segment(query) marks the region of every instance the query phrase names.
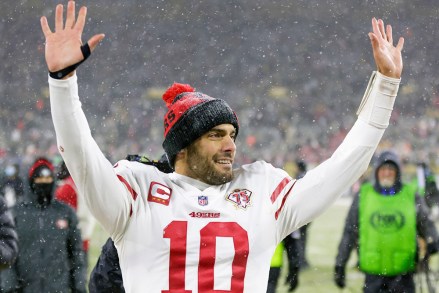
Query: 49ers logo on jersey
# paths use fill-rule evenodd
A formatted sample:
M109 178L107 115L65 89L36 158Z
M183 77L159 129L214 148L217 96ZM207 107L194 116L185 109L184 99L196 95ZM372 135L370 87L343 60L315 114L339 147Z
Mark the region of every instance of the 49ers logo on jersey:
M156 182L151 182L148 194L148 196L147 200L151 202L154 202L162 204L168 206L169 204L172 192L172 189L160 183Z
M235 206L242 209L246 209L247 207L251 205L251 198L252 192L246 189L235 189L234 191L226 196L226 199L231 202L235 204Z

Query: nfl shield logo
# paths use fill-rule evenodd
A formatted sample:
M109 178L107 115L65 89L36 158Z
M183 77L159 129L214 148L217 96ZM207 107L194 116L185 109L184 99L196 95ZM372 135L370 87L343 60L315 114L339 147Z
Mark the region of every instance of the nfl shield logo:
M201 206L206 206L208 203L208 197L206 196L198 196L198 204Z

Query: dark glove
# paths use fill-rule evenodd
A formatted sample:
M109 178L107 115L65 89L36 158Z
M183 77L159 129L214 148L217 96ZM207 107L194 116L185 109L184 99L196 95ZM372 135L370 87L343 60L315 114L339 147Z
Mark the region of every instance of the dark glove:
M288 281L289 287L288 292L292 292L297 288L298 284L298 282L299 268L294 268L290 275L288 277Z
M335 267L334 276L334 280L337 286L337 287L342 288L346 287L345 286L345 271L344 267L338 266Z

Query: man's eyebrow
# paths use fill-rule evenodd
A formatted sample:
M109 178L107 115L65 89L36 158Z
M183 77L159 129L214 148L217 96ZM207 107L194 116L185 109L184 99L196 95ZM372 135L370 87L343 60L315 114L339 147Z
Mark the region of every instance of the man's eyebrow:
M212 132L213 132L221 134L227 134L228 131L224 129L218 128L213 128L209 131ZM230 134L236 134L236 129L233 129Z

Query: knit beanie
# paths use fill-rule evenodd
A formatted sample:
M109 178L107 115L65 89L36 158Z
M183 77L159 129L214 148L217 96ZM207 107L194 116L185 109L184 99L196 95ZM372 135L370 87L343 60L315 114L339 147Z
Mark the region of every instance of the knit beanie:
M32 184L35 178L40 177L46 176L50 176L54 177L54 167L50 161L45 158L41 157L37 159L36 160L31 167L30 167L28 176L29 182L32 186Z
M163 99L168 107L168 111L164 117L164 138L163 147L168 157L171 166L174 166L176 156L179 151L185 148L202 135L214 127L221 124L232 124L236 130L236 135L238 134L239 126L236 114L224 100L213 98L200 92L196 92L190 85L186 84L175 83L169 87L163 95Z

